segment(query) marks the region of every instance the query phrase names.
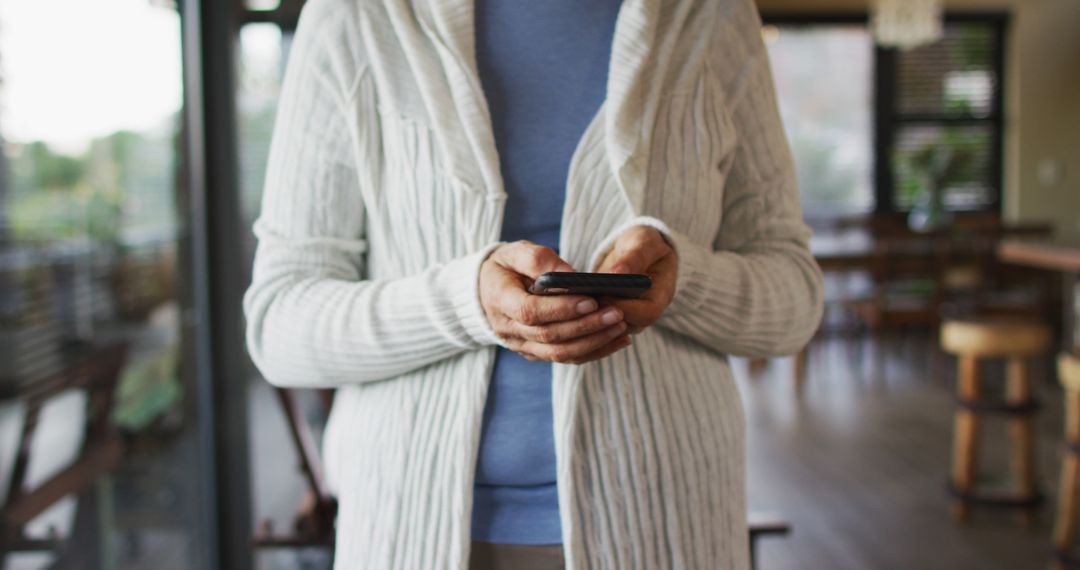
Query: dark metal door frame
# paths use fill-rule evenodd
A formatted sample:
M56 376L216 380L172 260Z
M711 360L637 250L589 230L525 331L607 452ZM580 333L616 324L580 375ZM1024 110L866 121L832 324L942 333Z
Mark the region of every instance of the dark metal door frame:
M183 32L186 182L190 234L192 303L184 321L194 342L195 405L199 431L200 488L207 491L200 504L203 552L197 553L199 567L209 569L250 570L253 566L247 411L247 391L250 369L243 343L242 298L247 272L237 270L245 265L241 241L235 100L235 55L238 29L234 2L223 0L184 0L179 3Z

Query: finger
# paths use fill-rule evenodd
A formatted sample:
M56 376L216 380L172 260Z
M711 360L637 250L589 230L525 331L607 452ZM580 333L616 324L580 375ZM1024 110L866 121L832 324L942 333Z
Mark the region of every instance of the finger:
M623 322L587 336L560 344L547 344L534 341L524 341L521 346L524 351L535 355L546 361L555 362L568 362L590 353L602 347L624 333L627 325Z
M512 270L500 265L498 275L492 277L497 292L493 300L494 309L508 320L527 325L536 326L559 321L573 320L597 310L600 306L593 297L582 295L535 295L529 294L521 280L521 275Z
M496 262L513 271L534 280L541 274L547 272L575 272L574 268L559 256L553 249L522 240L514 243L513 247L501 248L497 251Z
M539 326L551 323L574 320L596 311L599 307L599 303L592 297L583 295L534 295L521 290L510 289L505 293L500 309L507 317L521 324L531 326Z
M581 364L602 359L631 345L632 340L628 329L627 333L618 337L602 347L569 363L574 364Z
M640 247L623 250L619 256L615 259L611 267L611 273L644 273L658 261L668 254L669 249L662 243L652 241L643 243Z
M608 252L594 270L595 272L604 273L615 273L611 270L611 266L617 261L618 256L615 250L613 249Z
M637 327L637 333L644 327L653 324L658 318L662 311L654 301L646 298L634 299L606 297L597 298L602 306L611 306L616 307L623 312L623 320L632 327Z
M623 317L622 311L615 307L610 307L579 318L537 326L531 326L518 323L514 323L514 335L522 339L535 341L546 344L556 344L583 337L605 329L622 321Z
M500 338L508 342L514 339L520 338L516 325L513 321L500 314L495 314L493 318L489 318L489 322L492 328Z
M609 273L644 273L665 254L664 250L653 245L648 245L640 248L619 247L608 254L598 268L596 272Z
M515 337L506 339L506 347L530 361L537 361L542 360L539 356L530 352L526 346L527 341L519 337Z

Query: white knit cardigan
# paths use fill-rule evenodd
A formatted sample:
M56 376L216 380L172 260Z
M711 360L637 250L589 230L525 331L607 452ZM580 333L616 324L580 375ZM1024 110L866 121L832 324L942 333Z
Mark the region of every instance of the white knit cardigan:
M310 0L303 10L287 66L273 138L261 215L253 228L259 240L253 281L244 301L249 352L266 379L280 387L339 387L323 443L328 480L338 499L336 569L463 569L467 567L473 481L481 419L496 345L502 342L487 322L478 298L478 266L499 241L505 196L492 129L474 58L473 0ZM789 149L781 124L758 14L752 0L624 0L616 22L606 99L583 135L570 164L560 238L562 257L579 270L590 270L622 229L641 222L661 229L680 256L675 299L661 319L625 350L592 364L553 366L553 407L559 503L567 569L744 569L748 567L743 415L726 355L777 355L797 351L816 329L822 310L820 271L808 251Z

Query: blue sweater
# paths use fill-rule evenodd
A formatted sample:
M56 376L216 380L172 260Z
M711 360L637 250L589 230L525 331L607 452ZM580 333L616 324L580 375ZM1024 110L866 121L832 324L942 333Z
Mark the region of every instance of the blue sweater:
M558 250L562 212L570 160L579 140L604 100L614 27L621 0L547 0L535 2L523 0L477 0L476 5L476 51L481 80L491 114L507 199L501 238L506 241L525 239ZM552 421L551 364L529 361L516 353L500 348L497 353L484 413L476 474L472 530L473 540L513 544L554 544L562 542L556 487L556 471Z

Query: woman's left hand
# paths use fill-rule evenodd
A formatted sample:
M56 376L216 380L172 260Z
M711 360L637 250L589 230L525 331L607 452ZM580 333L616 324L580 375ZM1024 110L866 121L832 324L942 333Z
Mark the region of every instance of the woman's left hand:
M602 305L614 305L621 309L630 334L636 334L657 321L671 303L674 295L678 271L678 258L676 252L656 229L648 226L633 226L618 237L612 248L603 259L595 271L603 273L628 273L648 275L652 280L652 287L638 300L604 296L599 299Z

